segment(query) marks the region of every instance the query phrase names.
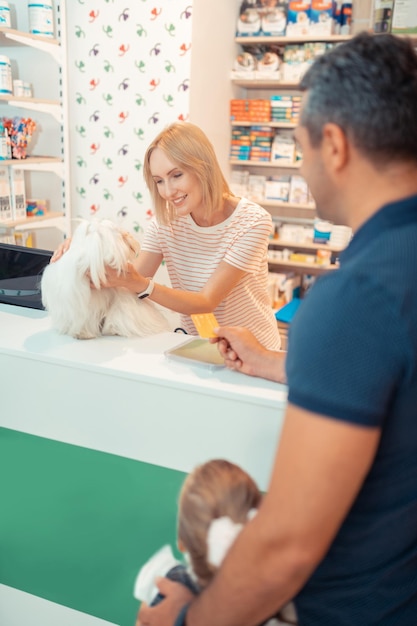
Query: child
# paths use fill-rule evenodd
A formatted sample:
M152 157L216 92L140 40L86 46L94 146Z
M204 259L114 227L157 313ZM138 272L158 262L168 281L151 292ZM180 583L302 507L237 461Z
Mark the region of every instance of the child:
M157 576L165 576L185 585L195 594L208 585L243 526L255 515L262 499L262 495L253 479L238 466L225 460L212 460L197 467L187 477L180 492L178 512L178 547L185 555L188 566L175 559L170 546L165 546L152 557L140 571L136 580L134 594L137 599L153 605L164 599L153 582ZM297 624L293 604L289 604L275 617L267 622L267 626L277 626L281 624Z

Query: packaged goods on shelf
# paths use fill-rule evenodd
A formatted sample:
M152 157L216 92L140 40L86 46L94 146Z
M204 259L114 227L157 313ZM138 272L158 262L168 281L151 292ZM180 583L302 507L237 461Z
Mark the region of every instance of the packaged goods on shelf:
M8 2L4 0L0 0L0 27L6 28L10 28L11 26L11 22L10 7Z
M29 32L33 34L45 37L54 37L54 16L52 0L42 0L42 2L37 1L28 3L29 21Z
M244 0L241 4L238 17L236 31L237 36L256 36L261 34L261 18L256 1L252 2Z
M9 176L8 171L8 167L4 166L0 166L0 222L8 222L13 220L12 212L12 208L10 190Z
M233 127L232 131L230 154L231 159L249 160L250 156L251 148L250 131L249 127Z
M13 235L9 235L3 234L0 233L0 243L8 244L12 244L13 245L16 243Z
M333 3L333 14L332 16L333 28L332 30L333 34L340 34L341 32L342 16L342 0L335 0Z
M392 21L391 32L395 34L417 34L417 8L415 0L396 0L394 6Z
M43 200L37 199L26 199L26 213L27 217L37 217L45 215L47 212L47 204L46 200L42 199Z
M286 34L287 18L287 11L288 7L287 0L283 1L276 1L272 7L264 7L261 16L261 31L263 35L270 36L282 36Z
M16 231L14 234L14 243L17 245L31 248L35 246L35 240L36 236L34 231L28 231Z
M0 55L0 95L12 95L12 73L10 58L4 55Z
M287 44L284 49L284 54L282 68L281 70L282 80L290 82L299 82L307 69L305 61L305 50L303 44Z
M277 164L277 166L282 165L290 165L295 163L295 142L292 136L288 135L285 131L277 131L272 142L271 153L271 161Z
M236 29L236 36L256 36L260 35L275 36L280 36L284 35L286 31L287 15L287 0L276 0L268 5L261 0L243 0L240 6Z
M3 124L3 123L0 117L0 161L7 160L12 158L11 149L11 145L7 129Z
M265 200L274 200L280 202L288 202L289 197L290 181L290 176L286 175L284 176L273 176L266 179L265 186Z
M329 266L331 263L331 257L332 255L330 250L326 249L318 249L316 253L316 263L320 265Z
M250 126L250 138L251 142L250 159L254 161L270 161L271 157L271 145L274 134L274 130L267 126Z
M9 171L10 195L11 195L12 213L14 220L26 219L26 205L25 188L24 171L13 167Z
M290 1L288 7L286 36L303 36L309 34L311 1L310 0L302 1L298 0L294 1Z
M291 176L289 198L289 202L296 204L308 204L309 192L308 187L306 182L303 177L296 175Z
M232 170L231 173L230 185L229 185L232 192L235 196L242 197L246 197L247 195L249 183L249 170Z
M313 239L313 228L297 224L288 223L284 223L279 226L278 231L278 240L282 240L286 242L299 243L312 243Z
M309 33L315 36L330 36L333 31L333 4L332 0L312 0L310 12L310 22Z
M313 242L321 244L322 243L328 243L330 239L332 228L332 223L323 220L317 219L314 222L314 233Z
M298 122L301 106L301 96L287 95L271 95L271 121L281 122L296 123Z
M322 42L309 42L301 44L287 44L284 49L284 53L283 62L281 66L281 74L282 80L290 82L299 82L304 74L317 57L325 53L333 45Z
M333 247L342 249L346 247L349 243L352 237L352 230L350 227L342 225L336 225L332 224L331 228L331 232L329 242Z
M271 151L271 145L273 134L273 130L268 126L263 126L255 125L250 127L243 127L237 126L232 128L232 134L230 155L232 159L263 161L270 161Z
M266 177L261 175L249 175L248 188L247 196L251 200L255 202L262 202L265 196L265 189Z
M28 82L18 79L13 79L13 95L17 97L27 97L31 98L33 94L32 91L32 84Z
M348 35L351 33L352 17L353 13L352 2L343 2L341 10L341 24L340 33L343 35Z
M256 57L252 54L248 52L244 51L237 55L232 69L231 76L232 78L255 79L255 71L257 63Z
M230 101L230 116L232 121L241 122L269 122L271 118L271 101L268 99L235 99Z
M373 29L375 33L385 33L391 31L391 24L394 4L394 0L375 0L374 4L373 23Z
M277 54L273 52L266 51L260 59L258 59L256 68L255 77L258 79L279 80L280 76L280 60Z
M280 308L291 301L300 296L301 277L293 272L283 273L276 273L270 272L269 277L269 291L272 302L272 307L276 309Z

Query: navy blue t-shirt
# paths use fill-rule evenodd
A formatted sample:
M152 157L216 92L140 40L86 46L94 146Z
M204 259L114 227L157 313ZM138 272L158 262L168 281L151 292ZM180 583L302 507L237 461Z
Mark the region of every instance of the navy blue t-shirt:
M291 325L286 366L289 390L288 402L312 412L359 425L381 428L381 438L374 463L351 510L336 537L328 553L311 578L295 599L300 626L417 626L417 195L400 202L386 205L360 228L342 256L340 269L321 277L306 296Z

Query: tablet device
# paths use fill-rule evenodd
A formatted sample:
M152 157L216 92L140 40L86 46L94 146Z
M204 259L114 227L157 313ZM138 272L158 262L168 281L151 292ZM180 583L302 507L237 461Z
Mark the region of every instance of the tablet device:
M224 367L224 360L219 352L216 344L211 344L207 339L197 338L193 338L180 345L173 348L169 349L164 353L168 358L199 365L205 366L211 369L215 369Z

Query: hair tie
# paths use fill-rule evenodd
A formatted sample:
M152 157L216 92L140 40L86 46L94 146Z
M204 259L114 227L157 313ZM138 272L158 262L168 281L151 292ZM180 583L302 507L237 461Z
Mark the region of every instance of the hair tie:
M244 524L234 522L229 516L224 516L213 520L210 525L207 536L207 558L209 563L216 567L220 566L230 548L243 528ZM247 520L250 521L256 515L257 509L251 509L248 513Z

